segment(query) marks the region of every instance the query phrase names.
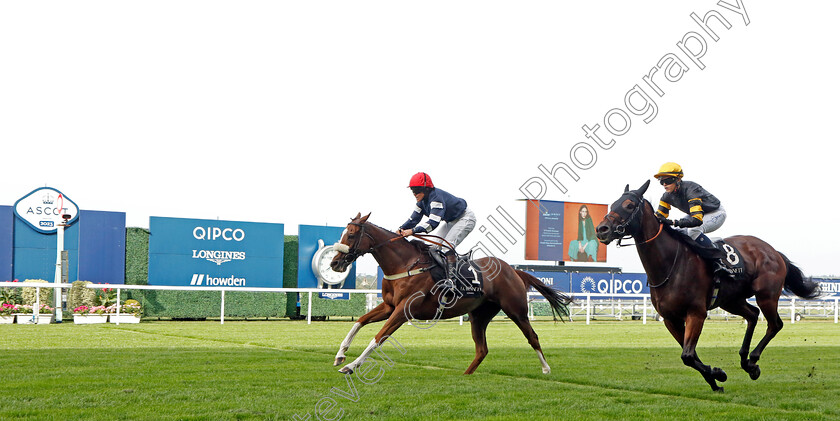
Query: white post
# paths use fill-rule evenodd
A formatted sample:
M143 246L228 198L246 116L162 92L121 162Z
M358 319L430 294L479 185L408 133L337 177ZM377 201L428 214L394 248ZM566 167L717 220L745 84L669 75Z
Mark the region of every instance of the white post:
M459 315L459 325L462 326L464 322L464 319L462 314L460 317Z
M221 290L221 314L220 316L221 324L224 324L225 301L225 290Z
M40 287L36 287L36 297L35 306L33 309L33 319L35 323L36 324L37 324L39 320L40 306Z
M120 315L120 308L121 290L118 286L117 288L116 309L116 315L117 319L116 321L116 325L119 325Z
M834 312L835 316L834 321L836 323L838 323L838 303L840 300L840 299L836 298L835 299L835 303Z
M587 293L586 308L586 325L589 325L590 323L591 304L591 300L590 299L591 295Z
M642 321L643 319L643 324L646 324L647 318L647 297L643 297L643 316Z
M311 324L311 320L312 302L312 293L311 290L308 294L308 299L307 318L307 324Z
M62 253L64 249L64 237L65 223L63 222L58 224L56 231L57 237L57 254L54 281L55 285L61 283L62 267ZM55 317L56 324L62 322L61 297L61 289L54 289Z
M529 320L533 320L534 318L533 313L532 302L529 295L528 297L526 294L528 310L528 316Z
M792 296L790 301L791 305L791 323L795 323L795 298L793 297Z

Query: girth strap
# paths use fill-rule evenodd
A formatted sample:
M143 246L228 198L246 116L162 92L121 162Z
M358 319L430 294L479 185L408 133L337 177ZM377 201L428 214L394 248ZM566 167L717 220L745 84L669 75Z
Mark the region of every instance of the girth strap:
M709 305L708 310L712 309L716 306L719 292L720 291L721 283L719 276L715 276L714 279L714 286L713 290L712 299Z
M426 267L428 268L423 268L411 270L393 275L383 275L383 278L387 280L393 280L400 279L406 277L417 275L432 269L432 267Z

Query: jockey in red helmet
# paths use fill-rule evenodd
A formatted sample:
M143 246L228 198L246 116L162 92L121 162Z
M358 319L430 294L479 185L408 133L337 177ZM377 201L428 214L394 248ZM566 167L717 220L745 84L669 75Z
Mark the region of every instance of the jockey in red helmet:
M428 233L438 228L441 222L447 223L438 230L439 235L452 244L453 249L448 250L445 254L448 265L448 274L450 279L454 279L456 256L454 247L461 243L468 234L475 228L476 218L473 212L468 208L465 200L457 197L441 189L435 187L429 175L424 172L418 172L410 178L409 187L416 200L416 205L409 219L398 228L398 234L404 237L418 233ZM423 220L424 215L427 219Z

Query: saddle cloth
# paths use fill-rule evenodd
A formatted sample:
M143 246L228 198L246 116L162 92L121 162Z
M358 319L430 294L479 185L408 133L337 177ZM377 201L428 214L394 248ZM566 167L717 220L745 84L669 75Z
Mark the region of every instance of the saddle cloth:
M714 244L720 251L724 253L722 260L733 273L735 278L738 280L745 278L746 274L744 260L740 252L733 246L727 243L722 239L717 238L713 240Z
M743 280L746 276L744 260L740 252L733 246L726 242L721 238L709 238L715 247L704 247L695 241L689 236L681 231L676 231L687 245L704 259L709 260L720 259L734 274L736 280Z
M471 253L464 255L458 255L456 261L457 275L456 279L451 280L454 284L455 288L463 294L463 297L480 297L483 293L483 276L479 267L471 258ZM431 255L437 266L430 271L434 281L437 281L448 278L446 270L446 263L436 251L431 251Z

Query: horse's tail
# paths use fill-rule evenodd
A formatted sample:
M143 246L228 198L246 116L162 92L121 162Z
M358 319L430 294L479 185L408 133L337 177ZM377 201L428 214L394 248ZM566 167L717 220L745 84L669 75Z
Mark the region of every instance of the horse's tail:
M810 277L805 277L801 269L794 265L784 254L780 253L784 260L787 271L784 284L784 289L795 294L800 297L807 299L813 299L819 296L821 292L818 283L812 281Z
M547 286L541 281L529 273L521 270L516 270L516 272L527 288L532 287L547 299L552 309L552 316L556 322L558 315L562 321L564 316L568 318L570 314L568 305L574 302L572 298L554 289Z

